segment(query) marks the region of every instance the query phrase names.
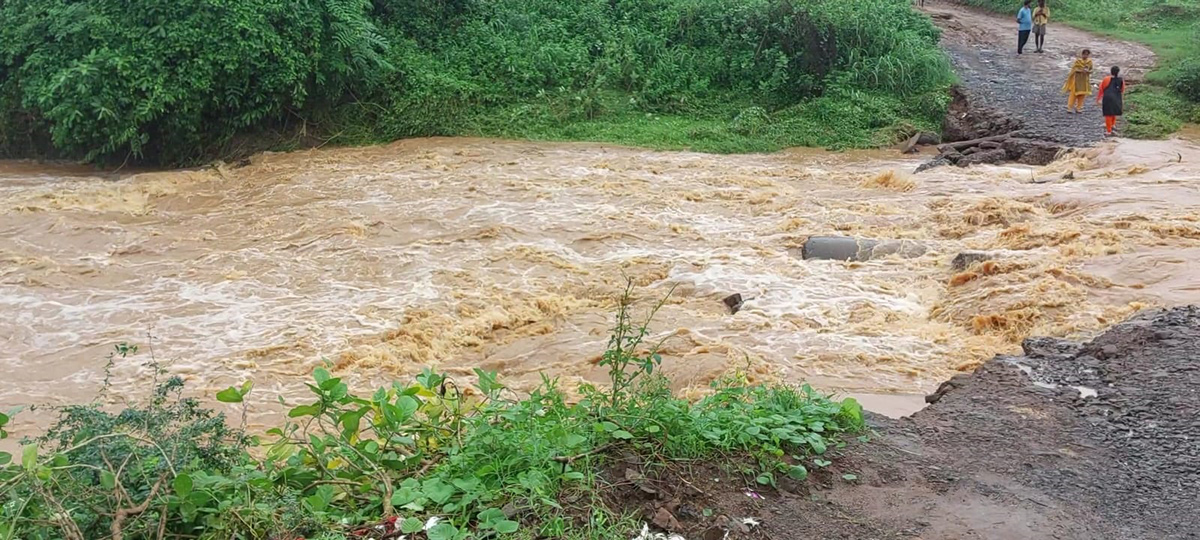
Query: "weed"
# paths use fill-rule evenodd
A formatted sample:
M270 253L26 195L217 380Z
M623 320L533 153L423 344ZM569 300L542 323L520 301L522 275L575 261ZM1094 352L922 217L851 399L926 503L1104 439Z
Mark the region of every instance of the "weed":
M748 478L773 486L782 474L803 481L810 468L830 465L824 457L842 434L863 430L861 407L851 399L836 403L807 387L752 385L736 373L715 383L712 395L694 403L675 397L660 372L654 346L643 351L650 318L662 303L653 306L641 323L634 323L632 288L626 288L604 359L610 378L608 388L583 386L581 401L570 402L555 380L547 379L526 397L513 398L495 373L477 369L471 386L426 369L408 384L397 382L362 396L324 367L316 369L309 385L310 401L291 408L286 422L253 439L182 393L182 381L168 377L145 403L111 415L95 405L64 407L58 422L43 436L25 444L19 464L0 454L0 538L80 540L101 537L143 539L184 538L374 538L385 535L447 540L475 537L626 539L641 525L634 517L607 506L600 494L604 466L613 455L634 453L650 468L702 458L754 463ZM248 382L217 393L218 401L241 404L253 387ZM116 357L133 355L134 347L117 348ZM0 437L4 426L10 418L0 415Z

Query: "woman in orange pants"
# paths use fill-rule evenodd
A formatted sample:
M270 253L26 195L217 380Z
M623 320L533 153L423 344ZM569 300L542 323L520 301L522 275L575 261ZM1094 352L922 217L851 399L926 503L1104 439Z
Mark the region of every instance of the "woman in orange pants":
M1111 69L1111 75L1104 78L1099 87L1099 92L1097 96L1097 102L1101 104L1106 126L1106 136L1112 136L1116 124L1117 118L1123 114L1123 96L1125 89L1125 83L1119 75L1120 67L1114 66Z
M1068 94L1069 98L1068 105L1068 110L1077 113L1081 113L1087 96L1091 94L1091 87L1090 78L1093 68L1093 62L1090 58L1090 50L1084 49L1079 57L1075 60L1070 73L1062 88L1063 92Z

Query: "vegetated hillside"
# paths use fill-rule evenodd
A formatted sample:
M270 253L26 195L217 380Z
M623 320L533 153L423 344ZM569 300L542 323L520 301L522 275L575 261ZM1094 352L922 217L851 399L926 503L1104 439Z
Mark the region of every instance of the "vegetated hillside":
M945 107L945 90L953 75L937 46L938 30L904 0L371 0L7 0L0 9L0 155L53 154L94 160L181 163L230 154L273 137L275 142L353 144L429 135L474 135L603 141L713 151L761 151L790 145L867 146L889 143L916 128L936 126Z
M1159 68L1148 75L1145 85L1131 86L1129 97L1129 135L1146 138L1162 138L1178 130L1184 122L1200 122L1200 4L1194 0L1048 0L1053 22L1066 23L1088 30L1150 45L1159 56ZM959 0L963 3L1000 12L1011 12L1015 15L1021 4L1020 0ZM1054 40L1051 32L1048 43Z

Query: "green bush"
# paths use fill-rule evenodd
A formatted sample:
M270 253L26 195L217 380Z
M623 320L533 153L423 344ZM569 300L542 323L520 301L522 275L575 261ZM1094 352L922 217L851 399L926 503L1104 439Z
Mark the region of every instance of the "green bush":
M833 93L868 92L936 106L927 96L942 93L951 79L949 64L937 47L938 30L904 0L738 0L577 0L373 0L133 0L13 0L0 4L0 93L3 110L0 143L12 154L16 144L44 131L64 155L123 160L129 153L153 161L176 163L216 154L233 135L284 127L350 144L422 135L508 135L520 131L534 138L563 138L569 130L620 142L655 139L647 134L596 129L596 124L635 114L665 114L693 121L728 123L743 109L758 107L772 114ZM767 148L826 137L756 131L743 133L725 130L717 137L726 148ZM943 109L888 109L888 117L904 116L904 123L935 123ZM846 147L876 140L875 134L847 131L837 142ZM540 108L543 119L508 116L514 107Z
M21 107L45 120L54 145L67 153L91 159L130 152L168 162L193 157L233 136L312 103L331 103L350 89L368 87L386 69L382 57L386 47L367 14L367 0L132 0L9 0L0 5L0 62L5 76L4 86L19 96Z
M627 292L602 364L610 369L609 388L581 387L583 399L572 404L552 379L526 397L516 397L491 373L477 369L473 388L427 369L410 384L396 382L367 396L352 393L345 382L320 367L313 373L310 401L291 408L283 425L252 438L182 394L179 379L166 379L147 403L109 414L98 405L67 407L45 437L26 441L18 460L0 452L0 538L84 540L103 537L133 540L173 538L328 539L424 531L424 538L445 540L506 535L525 528L531 537L625 539L637 524L606 504L598 477L615 455L640 454L647 470L669 468L688 460L713 459L746 475L747 480L772 487L783 476L803 481L811 467L829 466L827 451L842 444L839 437L864 429L861 408L852 399L837 403L805 387L751 385L736 376L715 383L713 395L693 404L673 396L657 369L661 360L647 342L646 322L632 321ZM237 405L252 391L249 383L218 392L217 400ZM561 503L568 499L589 510L586 526L578 526L579 513ZM0 414L0 438L4 437L7 417ZM120 357L137 351L122 345Z

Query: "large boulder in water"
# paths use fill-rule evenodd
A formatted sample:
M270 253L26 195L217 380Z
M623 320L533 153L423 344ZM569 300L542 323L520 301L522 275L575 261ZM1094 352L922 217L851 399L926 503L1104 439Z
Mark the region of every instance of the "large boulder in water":
M812 236L807 239L802 248L802 257L806 260L866 261L892 255L896 255L903 258L914 258L923 255L926 251L926 246L911 240L879 240L834 236Z

